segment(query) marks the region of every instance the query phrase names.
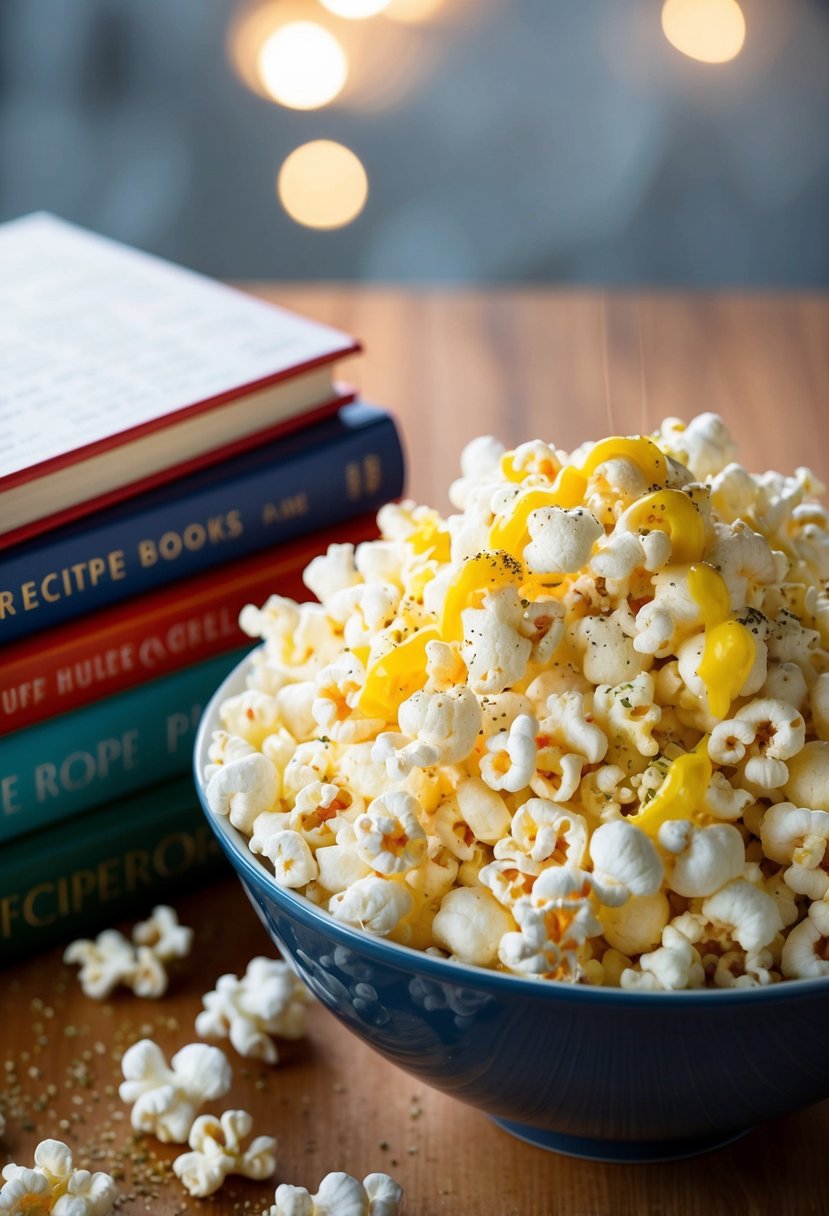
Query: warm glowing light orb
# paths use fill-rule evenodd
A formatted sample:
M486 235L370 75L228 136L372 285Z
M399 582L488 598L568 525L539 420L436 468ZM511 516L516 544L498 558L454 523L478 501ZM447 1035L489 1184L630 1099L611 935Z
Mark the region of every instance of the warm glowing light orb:
M734 59L740 52L744 44L746 31L745 18L737 0L665 0L661 15L662 29L668 41L683 54L706 63L723 63Z
M354 20L360 20L376 15L389 5L390 0L320 0L324 7L334 14L341 17Z
M292 21L278 27L263 43L258 55L259 76L266 91L272 99L287 107L304 110L318 108L330 102L340 93L347 78L348 66L345 52L336 37L321 25L310 21Z
M277 194L286 211L298 223L312 228L329 229L343 226L354 220L363 209L368 195L368 178L360 159L344 145L328 140L315 140L297 147L284 161L277 178Z

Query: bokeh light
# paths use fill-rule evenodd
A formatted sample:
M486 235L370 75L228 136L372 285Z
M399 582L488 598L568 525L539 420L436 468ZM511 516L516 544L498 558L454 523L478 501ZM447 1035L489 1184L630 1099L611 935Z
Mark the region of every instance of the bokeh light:
M401 22L414 24L427 21L438 13L443 4L443 0L391 0L385 10L384 15Z
M344 226L354 220L364 208L368 193L368 181L365 169L356 154L342 144L327 140L315 140L298 147L287 157L278 174L276 191L285 210L298 224L319 229L331 229Z
M361 20L376 15L388 6L390 0L320 0L324 7L337 16L354 20Z
M661 13L662 28L666 38L677 50L689 57L707 63L723 63L732 60L740 53L745 40L746 28L744 16L737 0L665 0Z
M261 81L268 95L274 100L287 107L304 110L318 108L327 104L339 94L347 78L348 64L344 50L334 35L322 26L310 21L292 21L277 28L264 41L258 55L258 67Z

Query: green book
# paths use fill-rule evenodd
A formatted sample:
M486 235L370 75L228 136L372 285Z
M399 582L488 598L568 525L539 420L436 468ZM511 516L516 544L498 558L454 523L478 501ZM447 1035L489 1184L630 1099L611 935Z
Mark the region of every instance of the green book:
M0 966L60 942L68 942L79 936L91 936L129 915L147 916L155 902L173 898L186 888L226 872L227 865L199 803L190 775L112 802L49 829L31 833L0 850Z

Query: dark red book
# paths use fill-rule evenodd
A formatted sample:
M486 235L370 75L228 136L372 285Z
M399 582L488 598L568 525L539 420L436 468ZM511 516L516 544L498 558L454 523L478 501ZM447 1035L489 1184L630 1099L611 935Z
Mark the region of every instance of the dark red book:
M333 379L334 362L360 349L354 338L162 260L92 234L43 213L0 225L0 309L4 317L0 395L0 549L244 451L331 413L353 396Z

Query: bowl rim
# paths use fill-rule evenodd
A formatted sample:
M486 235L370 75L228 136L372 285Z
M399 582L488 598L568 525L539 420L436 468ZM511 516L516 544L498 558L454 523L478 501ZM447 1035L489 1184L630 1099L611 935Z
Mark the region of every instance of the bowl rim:
M329 912L297 891L280 886L264 864L249 848L245 836L229 822L227 817L214 814L208 806L201 767L214 730L219 729L218 709L252 664L254 654L265 648L264 642L242 657L218 686L201 714L193 747L193 776L201 806L214 831L220 835L233 856L233 866L285 912L344 945L365 953L380 962L426 973L431 978L461 987L483 987L498 993L532 998L653 1005L659 1002L726 1005L775 1001L829 994L829 976L790 980L749 988L707 988L675 990L629 990L585 984L576 984L498 971L430 954L337 921Z

